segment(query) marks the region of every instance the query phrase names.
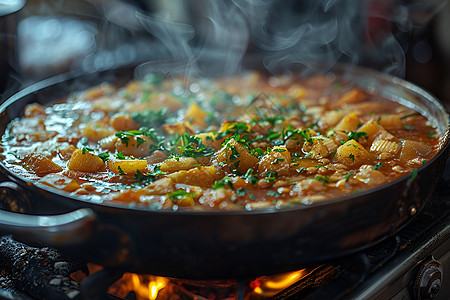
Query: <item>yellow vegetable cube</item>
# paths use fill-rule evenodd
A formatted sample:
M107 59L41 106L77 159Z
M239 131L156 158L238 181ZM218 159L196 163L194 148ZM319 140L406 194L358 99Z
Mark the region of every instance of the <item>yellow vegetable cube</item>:
M199 161L192 157L178 157L176 158L169 158L162 162L160 166L160 170L166 172L175 172L181 170L187 170L196 167L199 163Z
M230 139L215 155L214 159L215 164L228 172L228 171L237 170L242 173L245 174L249 168L255 168L259 162L258 158L252 155L249 150L239 143L233 139Z
M258 173L263 177L269 172L277 172L278 175L286 175L289 173L289 169L291 161L290 154L288 150L284 147L280 147L276 146L270 152L263 156L259 162L258 167Z
M191 105L190 105L185 114L185 121L186 121L194 125L197 125L202 127L206 127L207 125L205 121L205 119L208 115L207 113L196 104L195 103Z
M76 149L73 153L71 158L68 164L68 170L87 172L93 173L105 170L105 164L103 160L98 156L88 151L84 151L80 149Z
M28 155L21 161L25 164L26 168L29 168L39 176L42 176L51 173L56 173L62 171L62 168L58 165L48 158L44 156L39 154L34 153L32 154Z
M360 120L358 118L355 113L351 113L346 116L336 125L335 130L342 131L347 131L345 132L353 131L357 129L359 124L361 124Z
M48 174L39 180L40 183L59 189L68 192L72 192L80 188L80 186L76 181L65 176L60 174Z
M173 182L204 187L211 187L214 182L220 178L212 165L207 167L201 167L195 168L188 170L182 170L168 175L168 177L172 179Z
M348 141L336 149L336 153L334 158L338 162L343 164L347 166L359 166L363 164L367 164L371 162L372 157L368 151L360 144L356 141L352 139Z
M123 175L126 174L135 174L136 171L140 171L142 173L147 171L147 161L145 160L134 159L130 160L126 160L112 159L113 160L108 160L108 169L114 173Z

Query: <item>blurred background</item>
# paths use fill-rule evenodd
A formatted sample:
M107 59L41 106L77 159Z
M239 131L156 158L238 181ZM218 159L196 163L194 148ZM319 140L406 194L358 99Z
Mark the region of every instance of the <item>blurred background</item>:
M90 72L130 63L166 58L210 56L214 63L208 67L228 75L234 73L248 54L262 55L268 69L284 64L299 63L307 66L313 60L325 61L330 66L338 61L366 66L399 76L416 83L433 93L450 109L450 33L450 8L445 1L370 0L364 1L338 0L289 0L285 1L253 0L190 1L185 0L0 0L0 19L1 99L3 100L22 87L57 74L75 70Z

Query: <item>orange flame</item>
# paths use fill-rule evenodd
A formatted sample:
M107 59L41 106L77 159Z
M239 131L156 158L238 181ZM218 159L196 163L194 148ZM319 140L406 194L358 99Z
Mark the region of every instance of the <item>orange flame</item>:
M299 280L304 276L308 274L306 269L302 269L302 270L280 274L262 278L255 280L252 284L253 288L254 286L253 292L266 297L270 297L287 288Z
M149 275L142 275L130 273L125 273L121 279L113 285L114 289L109 291L119 297L125 297L129 292L134 291L138 300L153 300L157 299L159 291L166 286L169 281L167 278L157 276Z

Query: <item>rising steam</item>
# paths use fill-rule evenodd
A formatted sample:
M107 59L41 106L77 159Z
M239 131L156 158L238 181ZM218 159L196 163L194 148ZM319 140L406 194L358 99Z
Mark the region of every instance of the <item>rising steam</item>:
M378 1L325 0L297 1L249 0L191 1L185 8L188 13L187 20L172 20L170 14L160 15L151 15L140 13L137 17L144 27L165 49L166 57L178 61L178 67L186 67L187 75L232 75L242 68L248 57L259 58L268 71L279 71L294 65L301 65L312 71L328 70L338 62L354 65L365 65L398 76L404 76L405 60L403 49L392 33L392 26L397 25L392 15L398 12L398 7L385 7L380 13ZM377 27L370 28L371 24L369 20L375 20L374 24L391 22L391 28L382 28L381 33L374 37L370 30L381 30ZM148 67L154 68L156 63L149 63ZM158 62L158 66L163 72L164 67Z

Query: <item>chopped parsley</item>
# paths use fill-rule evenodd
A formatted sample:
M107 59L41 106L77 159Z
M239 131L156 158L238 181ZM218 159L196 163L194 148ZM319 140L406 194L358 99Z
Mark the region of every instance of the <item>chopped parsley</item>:
M182 199L186 197L195 197L196 195L196 193L189 193L184 190L178 190L176 191L171 193L166 196L171 200L178 200Z
M314 180L319 181L323 182L322 183L322 185L324 185L330 181L328 176L316 176L314 179Z
M131 117L134 121L142 126L149 127L159 127L165 124L168 116L168 109L169 108L165 107L155 111L153 111L149 109L145 110L142 112L136 111L131 114Z
M347 157L351 159L352 159L353 163L354 162L354 158L355 158L353 154L351 154Z
M365 132L358 132L350 131L347 136L347 141L352 140L352 139L356 141L358 141L359 138L363 137L367 137L367 133Z
M134 177L138 182L142 182L144 184L150 184L156 179L160 176L166 174L166 172L161 171L159 166L157 166L153 169L155 170L151 173L145 174L142 173L138 170L135 171Z
M98 154L99 157L105 162L109 159L110 155L109 153L105 152L103 153Z
M379 170L382 166L383 168L383 164L381 163L377 163L376 165L372 167L372 169L377 170Z
M190 136L188 133L184 133L181 137L183 146L178 146L178 149L181 151L180 156L193 157L200 157L209 156L213 154L214 153L213 149L209 148L202 143L202 139L199 137L194 136Z
M82 154L84 154L88 152L93 152L94 150L94 149L86 147L83 147L82 150Z
M232 189L234 189L231 177L226 176L221 179L217 181L216 180L212 186L213 189L223 189L227 185Z
M238 196L242 196L246 195L249 191L249 190L241 188L237 190L236 191L236 195Z
M256 175L252 175L252 174L254 170L251 168L250 167L242 178L245 180L249 182L253 185L255 185L258 180L258 177Z
M355 174L352 172L350 172L346 174L345 178L345 182L348 182L348 180L351 179L349 178Z
M280 193L270 190L269 189L266 193L267 196L276 197L280 197L281 195Z
M265 179L268 183L276 180L277 172L275 171L270 171L269 173L268 171L265 177Z
M119 174L120 175L126 175L126 173L122 170L120 166L118 166Z
M403 124L404 129L411 131L409 130L415 130L415 126L411 126L406 124Z

